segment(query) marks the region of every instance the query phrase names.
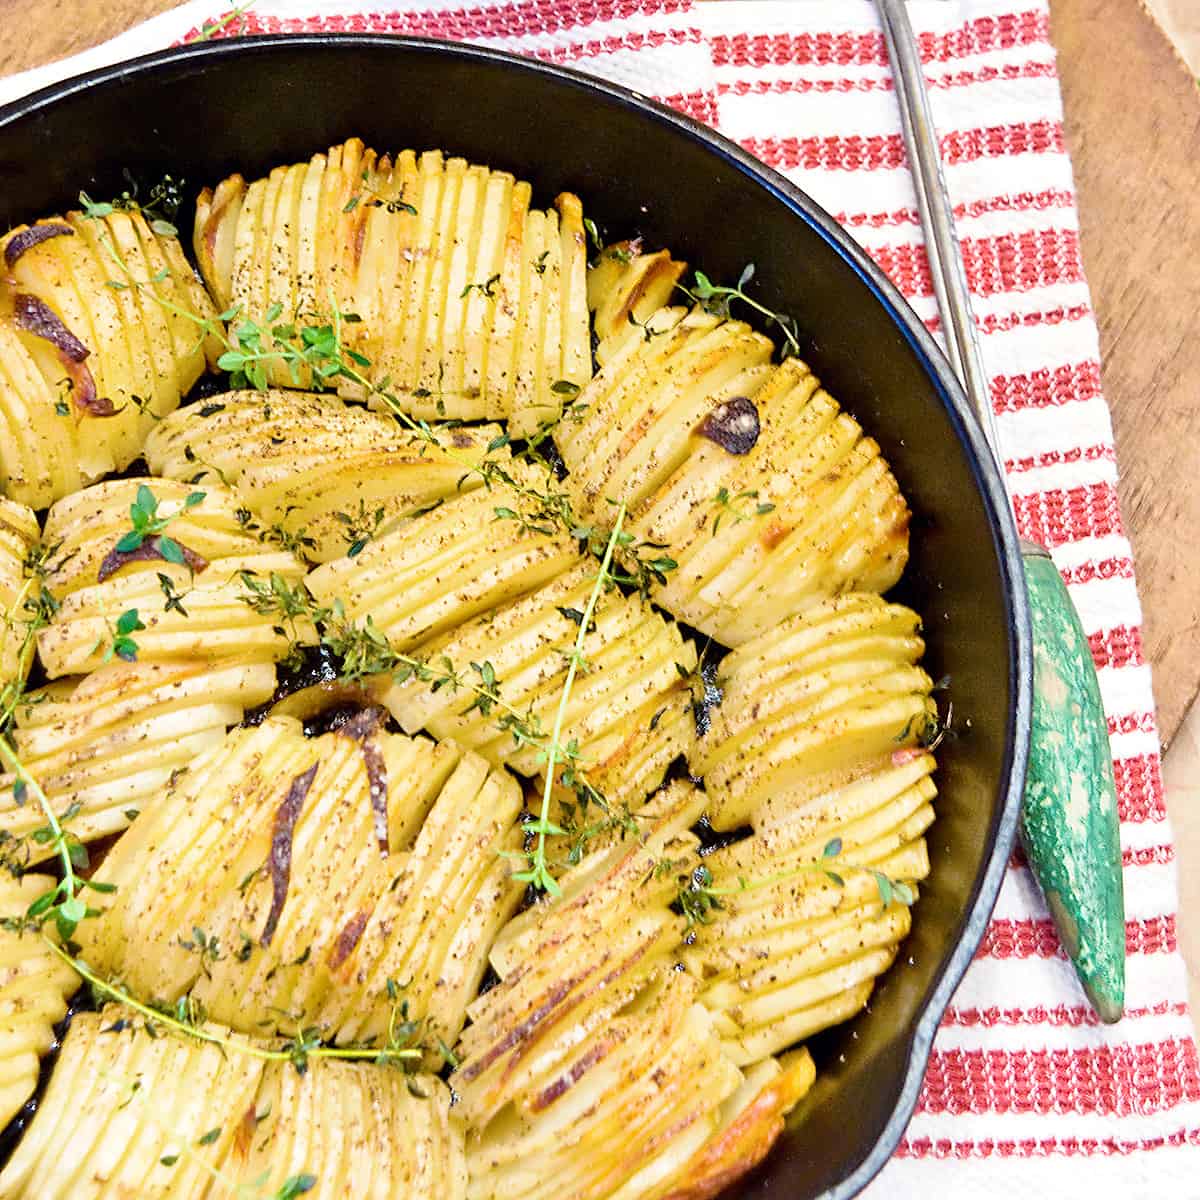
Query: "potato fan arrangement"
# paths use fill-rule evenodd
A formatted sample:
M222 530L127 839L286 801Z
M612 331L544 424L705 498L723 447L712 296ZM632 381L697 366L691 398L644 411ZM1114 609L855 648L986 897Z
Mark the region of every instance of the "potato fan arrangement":
M803 1039L860 1011L908 931L933 817L936 711L916 613L882 598L906 565L909 512L880 450L801 362L738 317L740 297L635 241L590 250L581 201L566 193L542 211L524 181L435 151L382 156L354 140L250 183L235 175L198 195L191 269L157 188L144 208L128 196L22 226L0 240L0 758L0 1118L13 1124L0 1198L377 1196L437 1200L658 1200L715 1196L765 1155L816 1075Z

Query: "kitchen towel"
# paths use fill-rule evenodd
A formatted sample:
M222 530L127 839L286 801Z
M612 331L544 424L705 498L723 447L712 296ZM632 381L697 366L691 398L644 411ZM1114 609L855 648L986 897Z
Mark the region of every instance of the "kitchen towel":
M1076 203L1045 0L912 0L909 12L920 39L1021 532L1049 546L1072 591L1097 660L1110 731L1121 810L1128 949L1128 1016L1116 1027L1100 1027L1083 1001L1028 870L1013 861L986 937L942 1024L915 1116L897 1154L865 1194L875 1200L998 1197L1036 1188L1055 1198L1200 1198L1200 1066L1186 1003L1186 973L1177 947L1174 851L1164 805L1154 711L1131 554L1118 510L1113 434L1101 384L1097 331L1081 264ZM810 193L850 230L935 332L939 327L883 40L867 0L518 0L508 3L432 0L367 9L357 0L262 0L242 12L195 0L74 59L0 81L2 101L59 78L186 39L286 31L383 32L459 39L502 48L590 71L667 102L724 132Z

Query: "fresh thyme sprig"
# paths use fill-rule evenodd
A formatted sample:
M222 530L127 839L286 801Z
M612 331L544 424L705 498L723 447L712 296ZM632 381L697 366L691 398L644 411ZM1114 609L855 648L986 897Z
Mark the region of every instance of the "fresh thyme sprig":
M170 1010L140 1001L118 984L103 978L85 961L47 937L46 943L61 960L71 966L96 994L117 1002L139 1015L152 1036L164 1029L178 1036L217 1046L227 1052L239 1053L265 1061L288 1062L303 1074L311 1060L334 1059L401 1065L407 1069L423 1060L426 1050L416 1039L422 1024L408 1019L406 1002L394 984L387 989L392 1003L387 1039L383 1045L327 1046L321 1042L319 1032L310 1028L300 1030L277 1048L246 1041L205 1026L203 1013L190 996L183 996Z
M182 508L165 516L159 514L159 500L146 484L140 484L137 490L135 501L130 506L131 529L124 533L117 541L114 548L118 553L126 554L139 550L148 539L156 538L155 546L165 561L185 566L185 556L182 547L173 539L163 533L171 520L202 503L207 494L201 491L191 492L185 499Z
M220 18L206 20L198 31L192 36L186 39L187 44L195 44L205 42L220 34L236 20L240 22L245 13L252 7L256 0L244 0L244 2L234 5L230 11Z
M327 607L315 602L300 582L293 584L275 573L265 580L243 571L244 601L259 614L275 616L297 641L297 623L307 619L317 630L319 641L340 663L338 678L349 684L384 675L401 684L412 678L429 685L433 691L469 692L473 697L464 712L479 711L482 716L492 718L497 729L511 736L516 748L533 748L542 761L548 761L551 742L533 708L522 711L504 697L492 662L472 662L462 670L445 655L434 662L397 651L369 616L361 624L349 619L340 600ZM593 807L606 814L606 822L595 826L585 841L615 826L625 827L627 814L611 808L602 791L590 781L578 745L560 746L555 756L563 767L558 781L575 795L580 816ZM563 833L580 837L582 831L573 819ZM577 614L582 629L583 613Z
M560 696L551 737L544 751L545 775L540 812L537 819L526 826L526 832L535 836L534 850L525 852L527 868L513 874L515 881L527 883L554 896L561 895L561 889L549 867L546 855L546 840L548 835L563 835L566 831L549 818L557 762L565 756L573 759L579 754L573 743L565 749L562 744L562 730L570 695L577 673L586 663L584 648L586 639L599 598L612 580L608 572L619 541L626 513L626 504L623 499L618 505L615 522L600 563L600 567L578 624L578 629L568 661L567 673Z
M734 524L739 524L754 517L768 514L774 511L776 506L772 503L757 501L760 494L757 489L745 490L732 495L727 487L721 486L711 502L717 511L712 524L712 532L715 536L721 524L728 515ZM753 507L742 502L755 501Z
M799 356L801 352L798 325L794 317L770 309L747 294L745 289L755 275L755 265L749 262L743 269L735 287L714 285L706 274L697 270L694 274L694 281L691 288L681 283L675 284L687 297L712 315L729 318L731 305L734 300L740 301L762 316L779 329L786 341L782 349L783 357Z
M724 907L724 898L756 891L809 874L821 875L838 887L845 887L845 877L850 874L870 875L874 881L880 901L885 907L896 901L910 907L916 900L915 891L909 883L892 879L877 869L841 860L843 841L836 837L826 843L818 860L799 864L757 879L738 878L735 884L714 886L711 870L704 863L678 878L676 901L689 926L711 923L714 913ZM668 862L662 865L668 874L675 864Z
M175 180L171 175L166 175L150 189L147 199L143 201L138 199L138 184L127 168L124 174L129 187L119 196L108 202L95 202L84 192L80 192L80 202L87 216L101 218L109 215L115 211L140 211L154 232L164 236L178 236L178 231L174 222L183 200L183 180Z
M65 940L72 937L79 923L87 917L96 915L97 911L89 907L83 895L85 888L102 894L114 891L113 885L81 878L76 872L87 867L87 852L82 843L65 829L64 824L78 809L67 811L60 820L39 782L29 774L5 735L0 735L0 758L13 776L13 794L19 805L31 794L42 810L47 825L31 834L34 840L50 846L61 864L62 877L51 889L37 897L29 906L23 919L24 925L37 925L52 919L60 936Z

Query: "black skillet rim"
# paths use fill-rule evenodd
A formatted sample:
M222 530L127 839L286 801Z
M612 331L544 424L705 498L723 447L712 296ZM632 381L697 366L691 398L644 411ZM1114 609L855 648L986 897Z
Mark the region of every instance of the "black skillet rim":
M931 994L911 1028L904 1078L892 1116L859 1166L818 1200L848 1200L859 1193L890 1159L914 1112L937 1026L985 933L1015 842L1027 762L1032 695L1032 653L1028 600L1017 532L1000 470L978 427L965 393L936 342L893 284L835 220L798 187L711 128L637 92L586 73L497 50L446 40L376 34L276 34L248 36L179 46L133 58L62 80L0 107L0 130L36 115L65 97L180 64L198 64L281 49L318 51L327 46L395 47L500 65L601 95L650 122L666 126L735 167L821 236L846 266L863 280L920 360L967 456L986 511L1004 585L1004 601L1011 633L1008 665L1016 696L1005 737L1005 762L998 785L999 809L995 840L974 888L974 896L957 943L940 965Z

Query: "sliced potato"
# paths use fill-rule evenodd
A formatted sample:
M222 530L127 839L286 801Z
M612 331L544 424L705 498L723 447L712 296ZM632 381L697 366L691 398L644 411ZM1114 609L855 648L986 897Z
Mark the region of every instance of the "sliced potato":
M515 781L454 747L380 732L332 733L308 740L294 718L270 717L257 728L239 729L193 763L106 857L97 877L117 885L101 917L82 924L77 932L89 963L124 978L136 993L174 1000L190 990L213 1018L257 1034L313 1026L342 1041L385 1036L398 987L412 1016L452 1041L483 970L492 938L517 903L521 889L509 881L511 866L498 850L513 848L520 797ZM223 949L207 957L177 935L198 928ZM269 865L282 835L290 864L285 877Z
M685 460L633 518L630 528L641 539L665 545L679 565L655 591L656 600L674 614L724 643L736 646L830 596L853 590L884 592L899 579L907 559L908 509L875 442L823 391L815 377L797 359L787 359L741 404L751 406L760 429L748 451L734 454L699 428L691 436Z
M612 503L624 500L634 512L681 466L691 449L694 430L726 401L752 393L769 370L772 343L741 321L723 320L697 309L690 313L668 308L654 312L644 330L615 353L573 402L578 418L559 423L554 436L570 473L567 482L581 515L603 521Z
M616 243L605 248L587 272L587 304L593 315L593 325L598 343L596 357L602 366L625 345L634 343L643 336L642 328L653 314L670 303L680 279L687 270L687 263L674 261L667 250L644 254L640 241Z
M39 540L40 532L36 515L25 506L0 497L0 695L12 684L23 683L32 661L34 644L30 628L30 620L37 597L32 593L35 581L27 575L26 565L30 552Z
M333 396L272 390L231 392L210 403L188 406L161 423L148 441L145 454L154 472L203 487L220 481L236 489L257 521L267 528L278 528L304 556L321 563L341 557L350 547L386 531L399 519L482 484L472 468L487 459L506 464L512 460L506 445L489 448L502 433L498 425L437 429L435 443L406 429L392 416L349 405Z
M65 681L29 695L17 708L13 739L27 774L38 782L59 816L70 810L69 831L83 843L122 831L140 811L154 806L174 775L199 754L222 741L228 728L241 721L246 710L267 702L275 690L275 668L269 663L230 661L214 663L188 660L150 663L112 662L79 681ZM29 835L46 823L40 808L29 799L16 802L11 775L0 775L0 838L20 846L21 862L42 861L58 853L53 845L33 840Z
M695 927L682 959L704 986L700 1000L714 1012L727 1052L739 1066L754 1062L855 1013L866 1003L874 978L888 967L910 926L909 902L930 868L923 834L933 820L933 756L919 751L903 751L852 782L816 798L747 839L715 851L704 859L716 904Z
M815 1078L815 1067L807 1050L799 1049L779 1059L766 1059L746 1071L740 1087L721 1104L717 1127L705 1143L680 1167L677 1156L669 1151L652 1168L630 1182L615 1196L620 1200L702 1200L718 1195L765 1157L783 1128L783 1118L807 1093Z
M263 542L249 531L247 517L230 490L215 485L203 490L167 480L140 478L106 482L65 499L48 514L47 526L55 548L49 561L48 587L61 601L48 626L38 632L38 652L50 679L91 671L117 657L145 663L191 658L210 663L237 656L244 662L271 663L286 657L296 644L316 643L317 634L306 614L282 617L274 604L264 604L254 589L271 589L273 581L298 587L305 567L291 552ZM121 539L136 532L131 507L137 505L145 532L139 546L123 547ZM150 510L156 529L145 530Z
M52 1050L56 1041L53 1027L66 1015L68 998L78 985L78 976L46 944L40 931L0 927L0 1125L6 1126L32 1096L37 1085L41 1058ZM18 923L34 900L54 887L55 881L47 876L28 874L16 879L6 870L0 873L0 917Z
M108 472L124 469L138 454L154 420L172 410L219 351L219 342L205 323L215 321L216 311L184 260L175 239L148 224L135 209L93 219L76 212L16 228L0 239L9 267L0 292L0 358L3 362L0 404L5 423L22 434L6 440L2 460L4 489L13 498L38 509ZM20 314L30 305L39 305L41 316L32 323ZM47 336L48 323L58 328Z
M99 584L101 574L112 578L162 570L166 560L146 549L143 557L119 558L118 541L133 530L131 509L148 488L157 518L167 522L162 533L209 564L196 572L199 580L211 566L224 570L232 562L237 569L275 569L287 560L278 558L277 547L266 547L247 522L240 497L214 480L194 487L170 479L143 476L105 481L65 497L52 506L46 517L44 540L48 548L45 585L59 602L81 589ZM258 561L269 554L274 568Z
M743 1077L721 1050L706 1010L692 1001L693 983L685 976L669 970L624 1010L608 1017L568 1053L546 1087L521 1097L468 1137L469 1195L480 1200L518 1195L536 1200L568 1194L583 1200L639 1196L679 1174L721 1128L723 1103L738 1092Z
M351 1196L365 1200L389 1200L400 1195L409 1200L465 1200L467 1185L464 1133L445 1084L434 1075L414 1075L369 1063L316 1060L302 1075L289 1063L271 1063L265 1068L253 1110L246 1110L224 1172L236 1179L256 1182L262 1196L279 1196L288 1182L303 1174L315 1180L307 1194L322 1200Z
M612 589L601 594L583 647L587 669L578 671L563 714L560 744L578 746L578 764L612 804L631 800L636 804L658 784L669 760L657 749L691 739L683 724L662 719L673 707L697 661L694 646L645 602ZM577 565L542 587L423 645L421 655L434 665L448 662L467 678L474 664L490 663L506 709L531 718L525 722L549 733L558 714L568 665L598 567L592 560ZM523 774L537 775L544 745L520 743L461 691L412 678L388 688L381 699L407 732L426 729L436 737L449 738ZM657 778L644 769L647 762L657 764Z
M46 1091L29 1126L0 1175L0 1196L7 1200L119 1200L131 1196L156 1200L172 1197L204 1197L217 1194L214 1176L228 1161L247 1112L253 1114L263 1071L261 1058L176 1036L150 1036L132 1012L111 1004L101 1012L78 1012L72 1019Z
M550 213L529 210L529 187L508 175L434 152L380 157L354 138L305 164L276 168L268 178L248 185L237 175L202 193L196 207L195 246L202 271L216 295L259 323L274 304L301 320L329 322L331 303L360 319L342 326L344 345L367 359L363 374L395 395L410 413L425 419L515 417L522 431L556 415L561 407L554 383L577 389L591 376L586 288L581 206L575 196L560 196ZM306 371L293 375L284 364L271 364L270 379L278 387L309 385ZM362 399L362 386L342 379L344 394Z
M915 664L923 650L918 616L871 593L851 593L812 608L738 648L720 663L719 677L724 696L690 764L705 780L713 828L728 830L746 823L772 797L777 808L800 801L830 779L894 751L915 746L936 726L937 711L931 696L932 680Z
M670 971L686 922L668 907L676 892L672 874L658 869L663 860L687 869L698 863L696 838L687 831L703 809L703 796L688 785L676 784L656 803L653 816L644 817L642 834L593 852L561 878L562 896L545 899L507 924L490 955L502 981L470 1005L471 1024L463 1034L453 1083L469 1121L481 1127L510 1102L536 1107L536 1096L550 1090L579 1048L658 977Z
M370 619L397 650L409 650L479 614L540 587L581 561L576 543L537 511L529 516L530 502L508 485L496 484L449 499L430 510L402 521L391 532L375 538L356 554L331 561L311 572L306 581L311 594L328 606L341 599L347 617L356 623Z

